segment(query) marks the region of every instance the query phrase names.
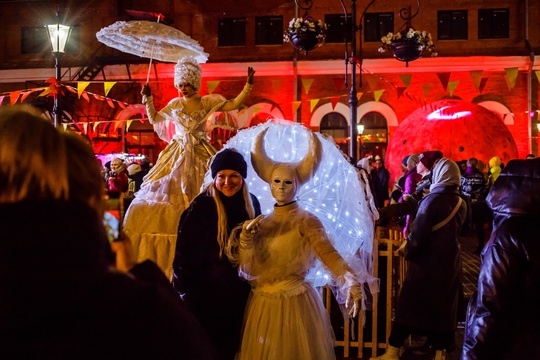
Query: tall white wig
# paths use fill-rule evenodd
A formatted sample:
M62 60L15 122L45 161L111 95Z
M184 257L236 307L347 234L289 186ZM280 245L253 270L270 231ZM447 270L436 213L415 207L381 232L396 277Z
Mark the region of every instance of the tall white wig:
M174 67L174 87L179 88L180 84L186 83L192 85L196 91L200 90L201 86L202 69L195 57L191 56L183 56Z

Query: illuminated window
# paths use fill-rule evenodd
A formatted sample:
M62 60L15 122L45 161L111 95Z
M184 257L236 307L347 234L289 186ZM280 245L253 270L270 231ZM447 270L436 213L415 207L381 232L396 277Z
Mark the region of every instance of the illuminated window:
M223 18L219 19L218 26L218 46L245 46L246 42L246 17L241 17L239 18Z
M437 40L468 40L468 15L467 10L449 10L447 11L438 11L438 27Z

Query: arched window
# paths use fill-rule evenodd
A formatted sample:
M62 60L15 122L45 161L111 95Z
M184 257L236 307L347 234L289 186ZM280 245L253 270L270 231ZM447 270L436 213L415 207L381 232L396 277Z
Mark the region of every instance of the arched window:
M358 123L365 126L362 134L359 134L360 140L360 158L361 158L369 154L382 156L383 160L385 158L388 140L388 129L387 120L380 112L371 111L364 114Z
M320 124L320 134L327 134L333 137L337 144L344 153L348 153L348 124L346 118L341 114L337 112L329 112L322 117Z

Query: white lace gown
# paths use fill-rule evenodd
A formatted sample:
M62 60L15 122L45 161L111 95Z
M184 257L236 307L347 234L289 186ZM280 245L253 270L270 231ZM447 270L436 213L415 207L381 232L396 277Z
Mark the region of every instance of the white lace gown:
M216 125L207 119L216 111L228 111L240 108L251 89L251 85L246 85L243 90L235 99L227 100L219 95L209 95L201 97L200 109L188 114L184 112L186 100L182 98L174 99L158 113L153 104L151 96L146 101L148 117L160 137L171 141L160 154L155 165L145 177L140 189L126 212L124 223L124 231L130 240L136 262L140 262L149 259L154 261L171 280L172 276L172 263L174 258L178 226L181 214L189 205L190 201L198 195L208 166L207 161L216 151L208 141L207 134L210 129L217 126L231 129L231 124ZM173 133L172 139L166 136Z
M275 207L273 212L261 221L259 230L249 238L239 242L237 257L240 274L251 282L252 288L245 315L245 324L239 357L240 360L264 359L303 360L318 360L335 359L334 346L334 334L320 295L306 278L307 274L317 258L326 266L336 279L338 284L344 285L350 268L332 245L321 223L316 216L304 210L296 202L282 207Z

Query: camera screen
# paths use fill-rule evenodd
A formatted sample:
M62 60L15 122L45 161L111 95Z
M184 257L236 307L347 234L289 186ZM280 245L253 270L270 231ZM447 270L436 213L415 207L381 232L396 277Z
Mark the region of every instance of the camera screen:
M108 240L112 242L119 240L120 231L122 220L122 198L116 194L109 193L105 199L106 204L106 208L103 219L103 224L105 228Z

